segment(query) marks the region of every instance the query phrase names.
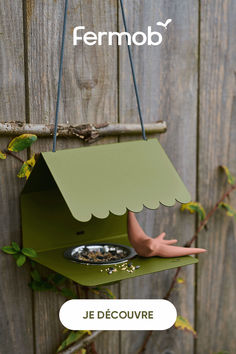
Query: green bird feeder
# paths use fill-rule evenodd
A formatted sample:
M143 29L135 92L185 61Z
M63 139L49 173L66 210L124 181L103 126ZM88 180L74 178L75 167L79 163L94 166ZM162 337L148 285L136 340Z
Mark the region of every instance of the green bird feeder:
M114 272L109 272L108 264L91 264L85 260L79 263L74 261L72 251L70 260L68 256L68 250L81 246L82 250L86 249L85 245L120 245L119 251L123 252L123 256L129 258L130 246L127 233L127 211L140 212L144 206L150 209L157 209L160 203L166 206L173 206L176 201L184 203L190 202L190 195L157 139L103 145L53 152L42 153L35 166L21 194L22 226L24 247L34 248L38 253L37 262L65 276L82 285L93 286L114 282L129 278L196 263L197 259L190 256L174 258L162 258L158 257L146 258L140 257L131 253L133 266L137 268L132 272L127 271L124 263L110 262L116 263ZM79 254L75 253L74 258Z
M197 259L189 256L174 258L162 258L158 257L146 258L139 257L130 246L127 233L127 211L140 212L144 206L150 209L157 209L160 203L166 206L171 206L175 204L176 200L182 203L190 202L190 196L178 174L159 143L156 139L146 140L131 51L128 45L128 51L143 137L144 141L137 141L95 146L69 150L56 151L56 144L60 95L68 0L65 0L65 6L56 110L53 145L53 152L42 153L35 166L21 194L22 226L24 247L34 248L39 256L35 260L39 263L63 275L84 286L96 286L138 276L196 263ZM120 1L124 26L127 32L123 1ZM132 265L129 270L126 261L132 257ZM88 258L90 254L97 255L94 259ZM106 255L106 264L103 263Z

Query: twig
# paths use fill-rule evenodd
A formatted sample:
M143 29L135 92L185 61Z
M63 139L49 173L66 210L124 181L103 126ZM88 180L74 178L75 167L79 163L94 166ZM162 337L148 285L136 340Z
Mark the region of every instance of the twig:
M209 212L204 219L200 224L198 228L193 236L185 245L186 247L190 247L195 240L197 239L198 235L203 228L205 227L208 222L210 218L215 212L218 208L221 202L226 198L235 190L236 190L236 184L234 185L232 185L230 189L223 194L222 196L214 206Z
M80 292L80 287L78 283L74 282L75 283L76 291L78 299L82 298L81 297Z
M67 124L62 124L58 126L58 137L74 138L78 138L84 141L91 143L102 137L109 136L134 135L141 135L141 128L139 124L112 124L106 123L98 124L94 124L83 124L74 126ZM47 125L41 124L25 124L21 122L15 121L17 122L10 122L0 123L0 136L14 136L22 134L35 134L39 137L51 137L53 133L54 126L51 124ZM153 123L149 124L145 124L145 130L147 134L163 133L167 131L167 126L165 121L160 121Z
M222 196L213 207L202 221L191 239L185 244L185 247L190 247L196 239L197 239L198 235L206 225L211 217L215 213L219 206L222 201L226 198L235 190L236 190L236 184L232 186L231 187L231 188L222 195ZM166 294L164 298L164 299L168 299L174 287L177 280L178 275L181 269L181 268L182 267L178 268L173 279L169 289Z
M95 338L103 332L104 331L94 331L91 335L86 337L76 343L65 350L60 352L60 354L73 354L80 349L84 348L85 347L89 344L93 342Z
M221 202L226 198L235 190L236 190L236 184L235 184L227 191L226 191L213 207L202 221L191 239L185 244L185 247L190 247L196 239L197 239L198 235L206 225L211 217L215 212L218 208ZM181 269L181 268L182 267L178 268L172 281L170 287L165 296L164 299L168 299L169 298L177 280L178 275Z
M3 150L4 153L13 157L18 160L22 163L24 163L24 160L20 158L20 157L16 155L12 152L8 150Z
M179 268L177 268L176 272L173 278L169 289L164 297L165 301L166 300L169 298L172 291L177 280L177 278L180 272L181 268L180 266Z
M86 346L87 352L85 353L92 354L98 354L96 350L95 343L93 342Z
M207 224L210 218L211 218L218 208L221 202L223 202L225 198L229 197L230 194L235 190L236 190L236 184L232 185L230 189L224 193L220 199L218 200L214 206L209 212L204 219L205 220L202 220L193 236L185 245L185 247L190 247L193 243L198 237L199 234L202 230ZM178 276L182 267L178 267L180 268L177 268L176 272L173 278L170 286L164 298L165 299L167 300L170 296L172 292L177 281ZM153 332L154 331L149 331L139 351L138 350L138 354L141 354L145 352L147 344Z
M138 351L137 354L141 354L145 352L147 344L153 332L152 330L150 331L149 331L145 339L144 340L144 341L141 347Z

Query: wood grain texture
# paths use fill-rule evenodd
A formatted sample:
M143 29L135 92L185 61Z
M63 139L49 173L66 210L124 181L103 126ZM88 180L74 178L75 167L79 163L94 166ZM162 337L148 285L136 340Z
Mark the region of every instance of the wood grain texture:
M199 137L199 199L208 210L219 198L226 186L224 175L219 172L218 165L223 164L228 166L234 175L236 174L235 158L236 154L236 75L236 44L234 39L236 31L236 1L228 1L218 0L216 1L202 1L201 8L201 37L200 102ZM224 211L219 211L210 222L208 232L201 235L198 245L208 249L208 257L200 257L198 269L197 288L197 323L198 339L196 343L196 353L213 353L225 350L231 353L236 352L235 331L235 314L236 280L234 272L235 268L235 239L236 235L235 223L232 219L224 215ZM235 194L231 199L230 203L236 206Z
M163 119L168 125L168 132L158 138L192 194L193 199L199 198L207 210L215 203L225 187L225 178L217 167L221 164L228 165L235 176L236 130L236 47L234 39L236 31L236 4L234 0L126 0L124 3L130 32L146 31L149 24L157 31L156 22L172 19L167 31L160 29L163 35L163 43L158 47L133 47L135 67L145 122L150 123ZM12 0L0 2L0 121L21 121L33 124L50 124L54 122L64 1L48 0ZM89 46L82 44L74 48L72 44L72 31L74 26L81 25L94 32L123 30L117 0L70 0L68 17L59 124L101 123L107 121L111 123L138 123L137 107L131 77L126 45L118 49L114 46ZM182 269L180 276L185 279L185 283L176 285L171 298L179 313L195 324L199 336L194 345L192 335L173 329L163 332L155 332L151 338L145 354L216 353L221 351L236 352L234 330L236 321L234 307L236 287L234 273L236 267L235 258L235 222L219 210L210 222L208 233L203 231L197 246L208 248L208 255L201 255L195 280L193 265ZM49 354L55 353L64 336L58 317L58 311L65 299L52 292L32 293L28 287L29 273L28 268L18 269L10 256L1 254L1 273L0 294L2 301L1 312L0 353ZM1 247L13 241L21 242L19 206L19 194L24 182L16 178L20 163L9 156L6 161L0 161L0 217ZM178 205L173 208L160 207L157 211L145 210L137 216L145 231L153 237L165 229L169 238L177 237L182 245L193 235L195 221L193 216L181 214ZM175 271L171 270L126 281L110 287L117 297L128 298L163 298L169 286ZM146 336L147 332L106 332L95 340L98 354L135 354ZM42 138L32 147L31 152L47 151L52 149L52 139ZM59 139L57 149L84 146L73 139ZM9 139L0 137L0 149L5 148ZM99 143L116 142L115 137L101 139ZM23 34L23 21L27 35L24 49ZM201 20L199 33L198 20L199 10ZM236 207L235 195L230 202ZM26 154L22 152L21 157L26 159ZM198 86L198 64L200 69ZM49 270L41 269L47 275ZM24 18L22 2L25 6Z
M101 0L71 0L69 4L63 71L59 122L73 125L90 122L95 123L109 122L114 123L118 122L117 107L117 47L100 46L89 47L83 44L73 48L72 33L75 26L82 25L86 26L87 30L102 31L116 30L117 24L117 5L115 0L109 1ZM28 2L28 58L30 123L50 124L54 123L59 65L59 58L64 5L63 1L48 1L39 0ZM36 293L34 300L35 306L36 354L53 354L63 338L62 329L58 317L58 312L63 301L58 295L49 292L45 293ZM119 350L119 338L118 333L104 333L96 341L97 351L106 354L117 353L113 350ZM32 147L34 151L47 151L52 149L52 139L42 139ZM58 140L57 149L61 149L82 146L82 142L69 140ZM116 138L112 137L105 139L101 139L99 143L115 142ZM119 286L111 286L112 291L118 296L119 292Z
M117 67L116 54L117 50L115 46L109 47L105 45L101 46L88 46L82 43L74 48L72 41L73 27L83 24L87 30L102 31L116 30L116 1L112 0L108 2L95 0L84 1L78 0L72 0L69 5L63 73L59 122L79 123L98 122L115 122L117 114L117 100L116 79ZM43 123L54 122L54 117L59 64L59 57L64 6L64 2L47 1L35 1L31 17L29 39L29 56L30 92L31 122L39 121Z
M195 199L196 175L196 120L197 98L197 58L198 36L198 1L155 1L149 0L147 1L134 1L125 3L129 32L146 31L148 25L152 26L153 30L157 30L156 21L165 22L169 17L173 20L167 31L163 31L163 41L160 47L133 47L135 67L145 122L149 123L161 119L168 121L168 132L160 138L160 141ZM182 245L194 232L194 218L180 214L179 205L173 208L160 207L157 211L143 211L139 216L139 220L145 231L153 237L162 231L166 231L169 238L177 238ZM175 271L167 271L157 274L126 281L121 283L121 297L126 298L160 298L164 297ZM120 122L138 122L137 108L131 78L126 46L120 50ZM164 332L155 332L148 343L146 353L193 353L193 338L185 333L172 329ZM182 269L181 275L185 280L185 284L177 286L171 299L177 309L178 313L188 318L190 322L194 323L194 267L190 266ZM121 353L136 353L148 332L121 332Z
M0 6L0 119L2 121L10 121L13 119L25 122L24 70L23 24L22 17L22 0L10 1L12 2L1 1ZM31 291L28 286L29 278L29 272L27 266L23 268L17 269L14 258L1 252L0 261L1 276L0 289L1 304L0 315L1 330L0 333L0 352L5 354L18 352L24 348L24 353L29 354L33 353L32 297ZM8 245L13 241L21 243L19 205L19 194L23 184L16 176L22 164L9 156L5 161L0 160L0 232L1 236L0 247ZM9 139L5 138L0 138L0 149L6 148ZM20 157L24 157L23 153Z

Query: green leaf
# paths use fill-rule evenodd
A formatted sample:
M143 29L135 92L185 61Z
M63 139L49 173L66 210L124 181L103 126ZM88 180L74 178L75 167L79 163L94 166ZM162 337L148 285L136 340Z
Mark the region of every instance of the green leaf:
M9 143L8 148L9 151L18 152L23 150L29 147L37 140L37 136L32 134L23 134L15 138Z
M16 242L12 242L12 247L16 252L20 252L21 250L19 246Z
M226 203L223 202L219 204L219 208L221 208L225 210L226 210L226 214L229 216L234 217L236 220L236 210L230 205Z
M7 156L6 154L1 151L0 152L0 159L5 160Z
M50 278L52 282L53 281L56 285L60 285L64 283L67 279L67 278L60 274L56 273L54 274L52 274Z
M23 266L24 262L25 264L26 258L23 254L19 254L16 260L16 263L18 267L19 267Z
M98 288L98 291L102 294L103 294L108 298L112 299L116 299L116 297L110 289L106 288Z
M17 254L17 251L11 246L5 246L0 249L4 252L4 253L12 255Z
M70 331L69 335L67 337L62 343L58 349L57 352L59 352L65 349L80 339L86 334L91 335L91 332L86 330L84 331Z
M36 282L40 282L41 281L41 277L37 269L33 269L33 272L32 270L31 275L32 279L36 281Z
M108 298L112 299L116 299L116 297L110 289L106 288L102 290L104 291L103 292L107 295Z
M176 321L174 325L176 329L178 329L187 331L191 332L196 338L197 333L196 332L191 325L187 319L181 316L177 316L177 317Z
M67 288L62 288L61 290L60 288L60 293L64 296L69 299L76 299L77 297L77 295L71 290Z
M33 258L37 257L37 253L34 249L30 248L23 248L21 251L25 256Z
M181 211L187 210L191 213L193 213L197 212L201 220L205 220L204 219L206 215L205 211L201 203L197 202L191 202L189 203L183 204L181 207Z
M36 162L35 159L35 155L33 155L30 159L24 162L17 176L19 178L24 178L28 179L31 173Z
M221 170L222 168L225 173L227 177L227 180L230 185L234 185L235 181L235 177L231 174L227 166L222 165L221 167L220 165Z
M33 280L29 283L29 287L30 286L32 290L37 291L43 291L54 290L54 286L51 284L46 280L42 280L38 281L37 280Z

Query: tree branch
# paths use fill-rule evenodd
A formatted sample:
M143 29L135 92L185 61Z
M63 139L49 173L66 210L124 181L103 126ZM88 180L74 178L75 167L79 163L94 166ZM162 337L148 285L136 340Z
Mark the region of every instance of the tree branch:
M13 157L22 163L24 163L24 160L22 159L18 156L12 152L6 149L2 151L4 152L2 153L4 153Z
M231 187L231 188L222 195L222 196L216 203L199 225L199 226L193 236L185 245L185 247L190 247L193 243L198 237L199 234L206 225L208 222L210 218L211 218L218 208L221 202L223 202L225 198L227 198L235 189L236 191L236 184L232 186ZM177 280L178 275L181 269L181 267L177 269L175 275L169 288L164 298L164 299L168 299L169 298Z
M84 141L91 143L102 137L110 136L133 135L141 135L141 128L140 124L111 124L107 123L99 124L94 124L83 124L74 126L70 125L62 124L58 126L58 137L74 138L78 138ZM14 136L24 134L34 134L40 137L49 137L53 135L54 125L50 124L49 125L39 124L25 124L21 122L15 121L17 122L10 122L0 123L0 136ZM166 122L162 121L157 121L159 122L149 124L145 124L145 130L147 134L151 134L162 133L166 132L167 128Z
M234 185L232 185L230 189L223 194L222 196L213 207L202 221L199 226L192 238L185 244L186 247L190 247L195 240L197 239L198 235L201 231L206 225L211 217L215 212L218 208L221 202L223 202L235 189L236 191L236 184Z
M180 266L179 268L177 268L176 272L173 278L169 289L164 297L165 300L167 300L170 296L175 284L177 280L177 278L180 272L181 268Z
M152 330L150 331L149 331L145 339L144 340L144 341L141 347L138 351L137 354L141 354L145 352L147 344L153 332Z
M84 338L77 342L76 343L65 350L61 351L60 354L73 354L80 349L84 348L84 347L93 342L95 338L103 332L103 331L99 330L101 331L93 331L91 335Z
M185 245L185 247L190 247L193 243L198 237L199 234L202 230L207 224L209 220L214 214L218 208L221 202L223 202L235 189L236 191L236 184L232 185L230 189L224 193L221 197L216 203L203 220L202 220L193 236ZM181 267L180 267L178 268L177 268L176 272L173 278L170 286L165 296L164 295L164 299L168 300L172 292L177 281L177 279L181 269ZM141 347L138 352L138 354L141 354L145 352L147 344L153 332L154 331L149 331Z

